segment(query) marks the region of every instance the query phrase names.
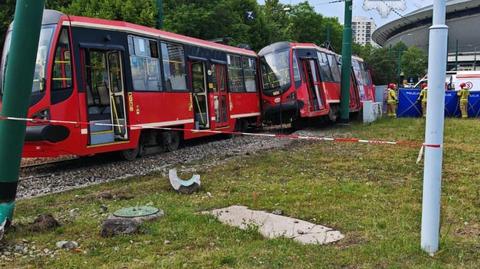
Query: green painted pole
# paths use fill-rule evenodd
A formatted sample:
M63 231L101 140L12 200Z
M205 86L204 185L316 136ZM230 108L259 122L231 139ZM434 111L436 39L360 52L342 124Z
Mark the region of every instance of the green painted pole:
M398 51L397 60L397 85L401 85L402 84L401 77L401 64L402 50L400 50Z
M163 27L163 18L164 14L163 9L163 0L157 0L157 7L158 11L157 22L157 29L162 29Z
M7 59L4 89L0 116L9 117L25 118L27 115L33 83L36 57L38 47L40 31L45 0L17 0L14 18L12 36L8 59ZM19 172L26 127L26 122L22 121L0 120L0 216L1 232L0 236L3 236L3 232L6 225L12 221L18 182Z
M350 85L351 69L352 47L352 0L345 0L345 13L343 38L342 51L342 68L341 91L340 114L340 121L345 123L349 121L349 116L350 110L349 106L350 102Z
M326 40L328 44L331 44L331 24L329 23L327 24L326 35Z

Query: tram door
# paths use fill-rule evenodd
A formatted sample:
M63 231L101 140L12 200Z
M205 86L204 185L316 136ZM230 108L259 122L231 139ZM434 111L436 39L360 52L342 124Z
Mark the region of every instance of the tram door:
M215 127L220 128L228 126L229 112L229 105L227 89L227 71L226 65L222 64L211 64L211 83L209 86L212 96L211 101L213 105L213 112L216 114L211 116L215 118Z
M310 111L317 111L325 109L325 101L324 96L322 93L321 81L319 73L318 65L317 60L309 58L310 59L302 59L302 63L307 84L309 96L309 103Z
M190 69L192 81L192 98L194 114L195 128L198 129L206 129L210 128L209 118L208 103L207 77L206 63L203 61L194 61L190 63Z
M358 81L355 77L355 74L352 69L351 78L350 97L350 108L355 109L359 107L361 98L360 100L361 91L363 86L359 85Z
M117 50L81 50L84 57L82 64L85 80L85 86L87 94L87 112L89 124L90 145L97 145L106 144L128 140L125 100L125 93L121 52Z

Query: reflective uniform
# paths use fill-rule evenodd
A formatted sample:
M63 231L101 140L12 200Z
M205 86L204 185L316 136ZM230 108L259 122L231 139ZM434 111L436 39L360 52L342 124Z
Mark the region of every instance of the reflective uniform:
M391 88L388 88L387 99L387 112L388 116L395 117L396 117L397 103L398 102L397 95L395 90Z
M460 98L460 107L462 118L468 118L468 98L470 94L469 89L464 87L465 88L463 88L457 92L457 94Z
M421 101L421 104L423 117L426 117L427 109L427 97L428 91L427 93L427 88L425 88L421 90L420 95L417 100L417 101Z

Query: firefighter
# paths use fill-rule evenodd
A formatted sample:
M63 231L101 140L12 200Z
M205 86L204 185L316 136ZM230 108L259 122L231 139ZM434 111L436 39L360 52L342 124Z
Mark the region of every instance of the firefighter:
M417 100L417 102L421 102L422 111L423 117L426 117L427 109L427 93L428 87L427 83L423 83L421 86L421 91L419 96Z
M388 116L397 118L396 117L397 115L396 114L398 99L397 100L396 86L394 83L390 83L388 86L387 93L387 112Z
M460 86L461 89L457 92L458 97L459 95L460 101L459 99L461 114L462 118L468 118L468 98L470 94L469 90L465 83L461 83Z

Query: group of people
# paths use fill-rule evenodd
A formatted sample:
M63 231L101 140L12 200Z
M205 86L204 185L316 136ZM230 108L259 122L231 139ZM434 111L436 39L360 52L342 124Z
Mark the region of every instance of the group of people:
M396 114L398 101L397 92L397 85L393 83L389 83L387 91L387 112L388 116L396 118ZM461 114L461 118L468 118L468 98L470 94L470 90L465 83L460 83L460 89L457 93L460 99L459 99ZM426 117L427 109L427 104L428 86L426 82L421 85L421 91L419 96L416 102L420 102L422 110L423 117Z

